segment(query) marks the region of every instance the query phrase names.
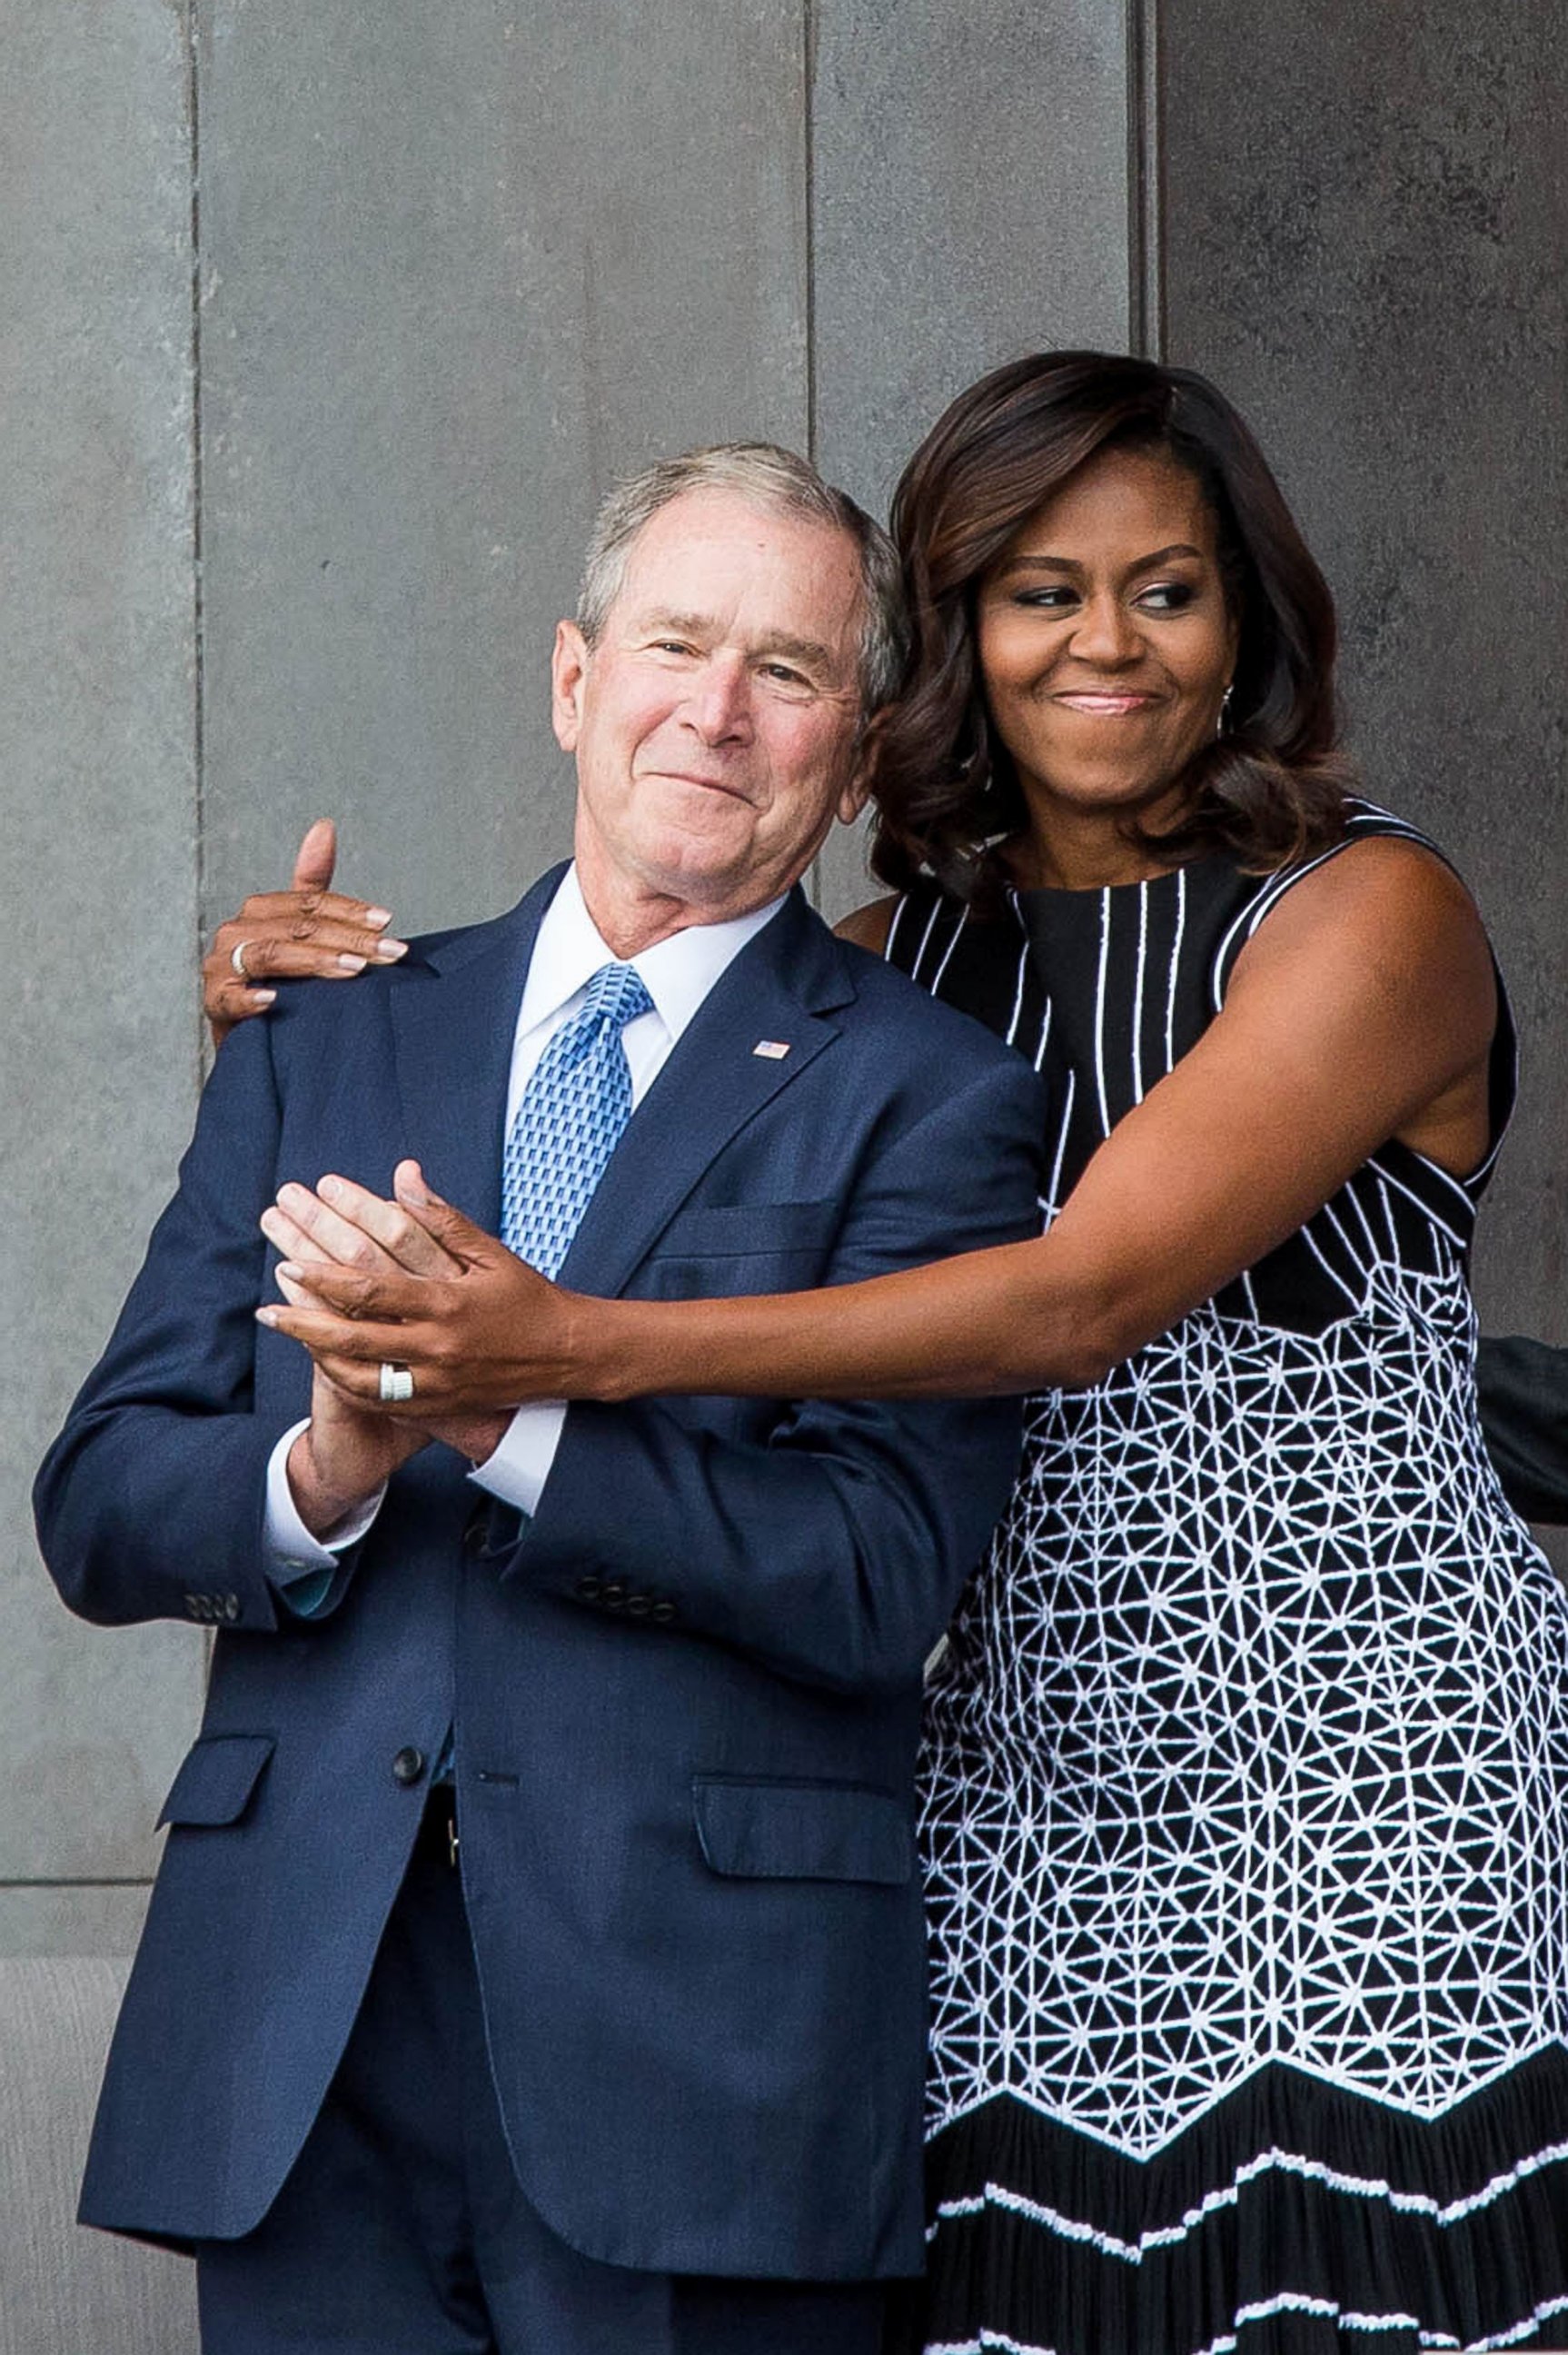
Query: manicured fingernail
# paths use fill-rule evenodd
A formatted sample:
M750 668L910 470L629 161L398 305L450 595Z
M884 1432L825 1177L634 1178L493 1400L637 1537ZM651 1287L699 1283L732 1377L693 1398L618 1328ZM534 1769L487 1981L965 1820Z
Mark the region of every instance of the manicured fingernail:
M358 974L364 970L368 962L367 957L350 953L343 953L338 955L336 962L339 968L347 973Z
M268 1007L276 1000L277 992L273 989L251 989L248 994L250 1003L258 1009Z
M373 954L379 961L394 962L407 953L408 943L402 940L388 937L379 943Z
M322 1199L330 1201L337 1200L342 1197L344 1190L342 1181L336 1177L328 1175L323 1177L319 1183L317 1190Z
M278 1323L278 1312L268 1305L257 1308L254 1313L257 1321L265 1327L275 1329Z
M370 907L365 911L365 921L368 925L375 929L390 922L390 911L378 907Z
M304 1270L299 1264L287 1261L279 1263L276 1273L280 1277L298 1283L303 1281Z

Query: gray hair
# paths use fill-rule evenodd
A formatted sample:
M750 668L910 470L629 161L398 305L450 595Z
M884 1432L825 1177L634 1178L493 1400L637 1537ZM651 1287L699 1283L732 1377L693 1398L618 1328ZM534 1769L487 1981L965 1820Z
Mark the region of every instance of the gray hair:
M615 486L599 510L588 548L576 613L576 621L590 648L597 643L623 583L629 552L639 533L660 509L688 491L731 491L755 505L821 523L848 535L859 559L862 606L858 668L863 720L892 699L901 680L910 639L899 558L887 533L847 494L827 484L810 463L777 444L758 442L705 446L657 463Z

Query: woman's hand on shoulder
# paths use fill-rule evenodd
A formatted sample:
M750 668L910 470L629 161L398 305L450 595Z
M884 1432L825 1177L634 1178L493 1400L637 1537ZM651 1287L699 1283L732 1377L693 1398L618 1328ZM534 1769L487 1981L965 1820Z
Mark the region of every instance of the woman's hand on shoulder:
M336 853L336 826L331 819L319 819L309 827L300 844L289 890L252 895L218 929L202 967L204 1009L217 1045L237 1023L265 1011L276 995L265 983L279 978L351 979L371 964L391 964L405 954L407 943L387 933L390 911L330 890Z
M893 914L898 905L897 895L890 895L864 906L841 920L835 927L836 935L879 956L884 954Z

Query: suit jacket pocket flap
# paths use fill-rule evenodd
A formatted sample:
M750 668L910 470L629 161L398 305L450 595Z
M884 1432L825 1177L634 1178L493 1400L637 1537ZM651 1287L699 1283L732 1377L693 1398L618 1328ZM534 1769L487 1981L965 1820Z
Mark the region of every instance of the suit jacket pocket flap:
M713 1871L728 1877L813 1879L901 1884L909 1881L913 1870L912 1833L907 1810L893 1796L854 1785L699 1776L692 1783L696 1824L704 1859Z
M820 1249L832 1238L842 1218L842 1202L834 1197L812 1200L726 1205L695 1205L677 1214L655 1244L651 1256L718 1257L763 1254Z
M240 1817L276 1745L272 1736L217 1735L199 1737L177 1772L158 1819L159 1823L215 1826L231 1824Z

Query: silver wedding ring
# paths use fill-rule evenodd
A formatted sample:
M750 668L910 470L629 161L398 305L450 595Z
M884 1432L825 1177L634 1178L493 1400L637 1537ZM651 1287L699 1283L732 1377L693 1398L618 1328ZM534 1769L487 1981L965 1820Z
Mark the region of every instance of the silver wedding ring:
M237 976L243 980L249 980L244 960L246 951L251 943L245 939L236 943L231 953L230 961L232 969Z
M383 1403L406 1403L414 1397L414 1380L411 1369L382 1361L379 1369L379 1398Z

